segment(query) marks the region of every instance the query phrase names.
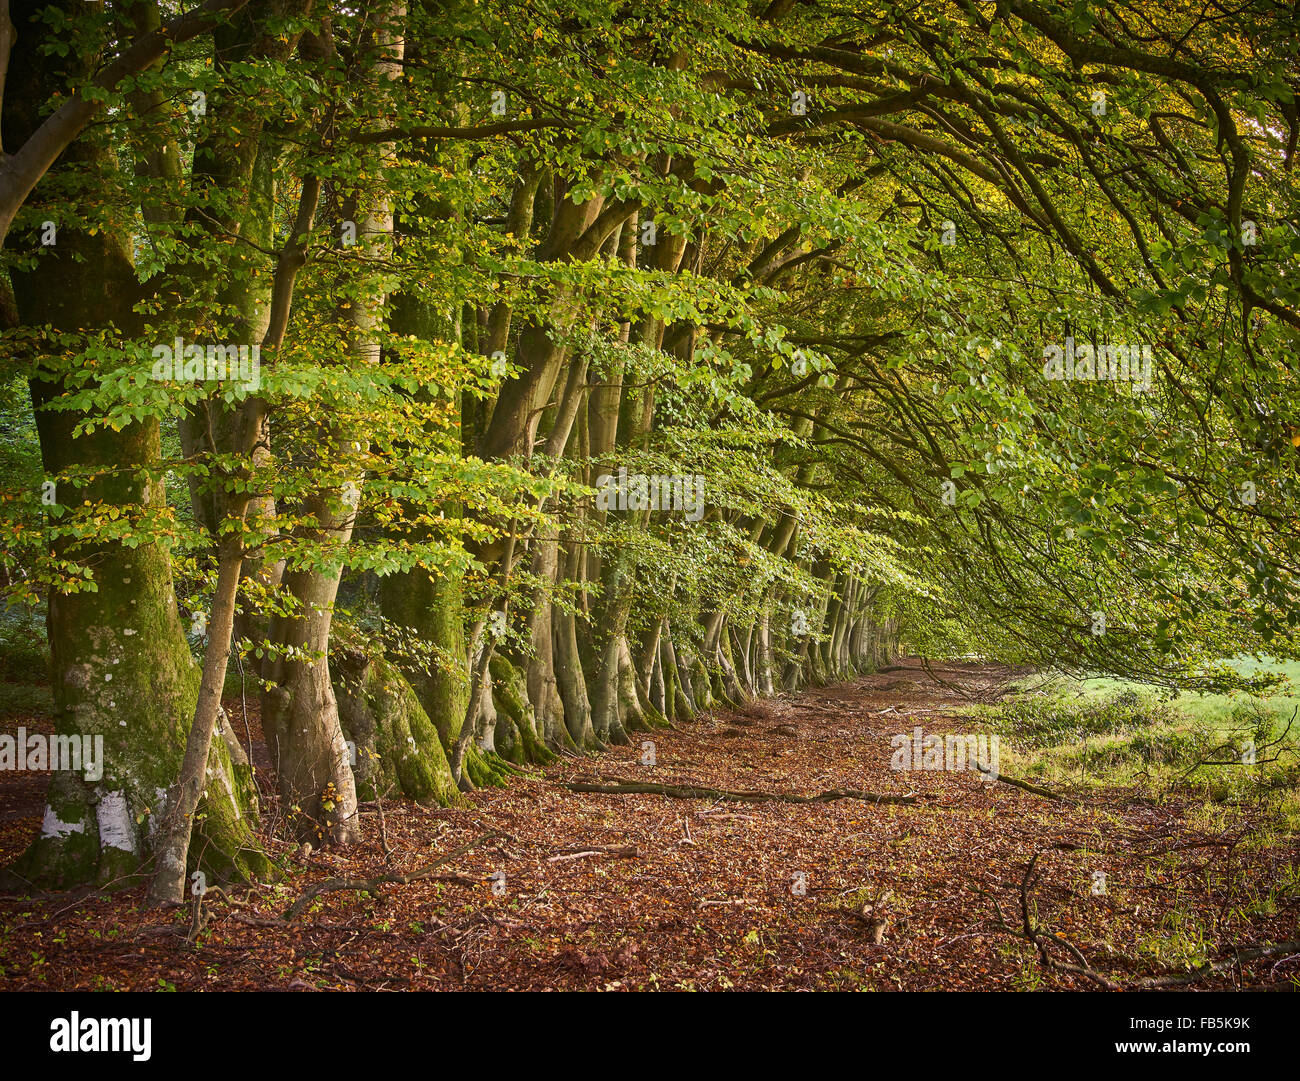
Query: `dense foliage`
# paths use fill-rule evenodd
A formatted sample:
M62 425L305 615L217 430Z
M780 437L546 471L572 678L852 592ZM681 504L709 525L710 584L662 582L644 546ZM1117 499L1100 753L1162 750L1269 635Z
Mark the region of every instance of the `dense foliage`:
M594 748L723 700L877 665L899 647L1209 687L1235 678L1213 660L1243 652L1295 656L1299 418L1292 393L1300 326L1295 18L1283 3L793 3L420 2L343 6L296 0L223 5L215 26L106 85L106 64L178 12L169 1L126 4L11 3L17 38L4 87L4 145L13 155L75 91L97 111L17 212L4 256L3 583L12 603L48 603L60 725L107 725L115 707L82 694L118 662L91 629L134 604L158 647L122 657L167 694L147 707L172 715L170 774L207 762L230 650L263 681L263 723L301 832L353 837L357 787L380 777L415 798L439 798L565 748ZM116 753L137 825L162 812L130 763L156 753L124 734ZM57 853L31 871L66 880L108 873ZM67 791L56 820L73 823L99 797ZM147 596L120 587L134 565L166 581ZM214 346L244 367L209 379ZM185 624L204 661L191 678ZM428 768L402 767L409 743Z

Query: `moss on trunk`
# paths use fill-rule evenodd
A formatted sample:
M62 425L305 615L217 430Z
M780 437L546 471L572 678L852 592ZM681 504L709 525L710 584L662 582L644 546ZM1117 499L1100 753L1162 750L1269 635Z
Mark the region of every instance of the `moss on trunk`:
M459 794L438 732L409 682L398 668L381 656L335 649L334 682L343 734L355 745L354 773L358 796L363 799L400 795L414 800L447 806L455 802Z
M505 657L495 653L488 666L492 679L492 694L497 716L494 741L497 753L510 762L517 764L545 764L554 760L555 756L545 745L538 734L534 709L528 698L526 680L522 672Z
M200 680L177 610L169 549L159 540L133 538L137 546L64 538L53 544L59 556L86 568L94 590L50 594L47 615L56 734L103 738L102 776L61 769L52 775L41 833L15 864L9 877L43 886L125 884L147 871L166 793L177 779ZM144 333L136 306L143 293L131 259L132 238L126 229L101 229L92 236L68 224L30 267L11 270L15 311L6 316L29 328L49 328L57 338L46 343L33 336L27 346L46 372L73 371L76 384L67 387L56 375L30 383L44 471L48 477L85 466L96 478L83 486L59 483L54 497L62 507L101 503L121 512L120 521L161 514L167 505L164 484L149 477L162 456L156 419L73 436L84 415L44 408L81 384L83 358L69 355L69 335L84 334L87 345L118 344ZM216 742L209 757L207 790L197 812L190 862L216 877L261 878L272 869L253 836L258 807L247 764L232 763L227 742ZM42 61L40 32L13 55L5 107L6 135L21 141L35 125L58 84L54 69ZM54 185L64 170L114 177L120 169L111 149L88 137L71 145L50 174ZM38 194L28 204L38 222L42 215Z
M194 715L200 673L184 635L174 595L169 554L160 546L147 544L134 548L103 544L64 550L90 566L96 590L50 596L47 618L57 733L103 739L102 778L88 778L84 771L56 771L51 781L41 834L12 870L25 881L58 887L116 881L143 871L170 786L177 780L187 731ZM228 740L214 742L208 762L209 783L198 811L189 864L219 879L263 877L271 870L252 831L257 818L256 790L243 752L233 761ZM74 460L152 461L157 457L157 427L145 425L77 440L51 432L48 439ZM142 484L133 479L102 483L77 495L125 506L159 506L164 498L161 483ZM66 463L47 461L51 471Z

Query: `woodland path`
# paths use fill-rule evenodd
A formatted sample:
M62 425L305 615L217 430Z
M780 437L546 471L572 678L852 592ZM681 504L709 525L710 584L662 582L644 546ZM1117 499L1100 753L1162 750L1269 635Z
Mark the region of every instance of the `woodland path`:
M1296 938L1294 898L1272 908L1250 903L1297 860L1296 844L1243 845L1245 821L1213 836L1186 826L1188 808L1113 791L1060 803L964 772L897 772L890 769L890 738L919 724L930 734L973 729L950 712L970 694L993 698L1012 673L978 664L935 666L936 683L914 658L845 685L810 689L685 723L594 758L564 759L503 789L479 790L453 809L384 802L382 837L377 807L366 808L368 842L354 851L289 855L296 872L278 886L207 898L197 950L185 940L194 911L150 912L139 889L111 895L0 896L0 988L355 989L760 989L1009 989L1099 986L1101 981L1044 964L1023 936L1022 888L1031 859L1041 876L1024 895L1040 938L1050 931L1070 945L1047 946L1053 962L1077 967L1080 955L1106 979L1127 982L1177 971L1171 962L1194 926L1219 933L1203 955L1218 962L1232 949ZM563 784L611 780L808 795L838 788L918 795L916 804L742 802L570 791ZM407 874L478 839L419 881L384 885L382 897L344 889L305 902L288 923L283 914L315 883ZM1196 986L1284 985L1300 971L1300 958L1272 956L1202 978ZM16 809L17 788L0 801L7 808L0 857L12 858L39 823L39 803ZM642 766L641 740L654 739L656 765ZM1106 893L1094 894L1095 871L1105 873ZM504 872L504 892L493 893L495 873ZM805 875L806 893L793 892L797 873Z

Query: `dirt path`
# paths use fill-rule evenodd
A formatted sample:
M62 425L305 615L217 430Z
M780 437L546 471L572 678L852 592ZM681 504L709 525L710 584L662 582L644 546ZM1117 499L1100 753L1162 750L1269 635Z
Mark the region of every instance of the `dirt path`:
M617 748L595 759L566 759L505 789L477 792L454 810L385 803L387 863L373 810L366 817L370 842L343 858L329 852L298 859L288 882L239 895L239 907L212 897L196 950L184 941L191 912L145 913L140 890L81 899L0 897L0 987L224 988L999 989L1097 986L1097 980L1041 964L1034 946L1008 929L1023 929L1022 883L1034 854L1041 877L1024 895L1036 927L1070 943L1048 948L1054 961L1078 966L1080 955L1110 980L1126 982L1224 958L1233 950L1296 938L1296 842L1254 844L1236 822L1213 836L1187 828L1184 807L1146 803L1121 793L1061 804L964 772L898 772L890 769L891 737L921 724L929 734L963 730L950 711L964 699L908 662L855 683L765 701L653 735L656 765L644 766L641 746ZM879 805L852 799L807 804L757 803L571 792L563 783L606 779L809 795L832 789L863 789L921 797L914 805ZM282 914L310 885L337 874L356 879L410 871L491 831L499 834L436 868L437 878L386 886L382 898L351 891L326 893L286 926ZM1202 980L1197 986L1288 985L1300 977L1300 957L1265 957ZM968 664L934 671L946 683L991 695L1007 672ZM21 830L3 833L5 860L22 846ZM22 819L29 833L40 826L38 806Z

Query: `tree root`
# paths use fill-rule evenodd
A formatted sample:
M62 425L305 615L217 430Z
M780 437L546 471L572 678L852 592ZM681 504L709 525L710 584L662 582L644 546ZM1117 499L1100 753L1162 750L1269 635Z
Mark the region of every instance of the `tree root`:
M753 790L735 791L696 786L682 786L654 783L629 781L621 778L610 778L611 783L579 782L566 783L564 787L575 792L610 794L655 794L673 798L721 800L753 803L773 801L798 804L826 802L842 799L856 799L879 804L915 804L925 798L914 793L905 795L836 789L809 796L766 792Z

